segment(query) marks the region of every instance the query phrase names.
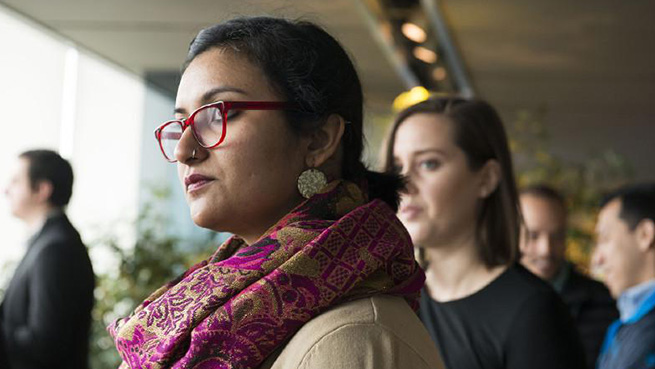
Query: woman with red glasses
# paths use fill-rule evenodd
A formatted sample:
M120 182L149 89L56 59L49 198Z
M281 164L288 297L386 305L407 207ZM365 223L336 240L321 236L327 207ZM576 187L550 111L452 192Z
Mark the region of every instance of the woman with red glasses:
M202 227L235 234L209 258L150 295L130 316L118 320L109 327L123 361L122 368L441 368L439 353L415 314L424 275L414 260L410 237L396 216L400 177L371 172L362 164L362 88L352 63L340 44L322 29L310 23L263 17L236 19L202 30L191 43L176 99L175 119L160 125L154 133L166 159L177 164L179 178L194 222Z

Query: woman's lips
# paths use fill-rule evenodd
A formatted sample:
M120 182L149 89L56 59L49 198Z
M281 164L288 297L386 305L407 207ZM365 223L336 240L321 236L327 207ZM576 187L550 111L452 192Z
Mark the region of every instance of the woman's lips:
M185 185L188 193L196 192L214 180L213 178L199 174L191 174L193 175L186 176L184 180Z
M399 212L402 217L407 220L411 220L419 216L419 215L422 211L422 208L417 206L409 205L407 206L403 206L401 207Z

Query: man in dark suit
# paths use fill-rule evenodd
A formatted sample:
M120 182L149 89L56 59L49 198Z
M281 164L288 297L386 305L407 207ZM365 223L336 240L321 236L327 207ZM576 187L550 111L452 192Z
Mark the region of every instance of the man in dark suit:
M534 274L551 283L567 306L575 322L585 349L587 363L589 368L594 368L607 328L618 316L614 301L603 284L588 277L577 270L572 264L565 260L567 211L564 199L556 190L545 185L537 185L521 190L520 201L524 223L521 235L521 263Z
M32 235L29 240L27 252L17 268L0 306L0 324L4 348L0 350L6 357L0 360L0 364L12 369L88 369L89 336L93 301L94 275L87 251L78 234L63 211L72 194L73 174L70 164L55 152L48 150L33 150L20 155L12 178L5 191L12 213L26 224Z

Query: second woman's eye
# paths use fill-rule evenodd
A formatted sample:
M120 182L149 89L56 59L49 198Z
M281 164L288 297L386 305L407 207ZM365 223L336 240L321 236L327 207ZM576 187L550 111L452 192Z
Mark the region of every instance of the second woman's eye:
M426 159L428 160L423 160L419 162L419 166L421 169L428 170L434 170L438 168L441 164L439 160L433 159Z

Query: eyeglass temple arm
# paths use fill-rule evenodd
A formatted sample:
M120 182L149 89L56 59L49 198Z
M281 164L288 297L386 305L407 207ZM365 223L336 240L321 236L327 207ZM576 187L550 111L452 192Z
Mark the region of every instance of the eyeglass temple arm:
M227 110L234 108L235 109L263 110L273 110L289 108L294 106L294 104L287 102L283 102L275 101L277 102L257 101L237 101L233 102L224 102L224 108Z

